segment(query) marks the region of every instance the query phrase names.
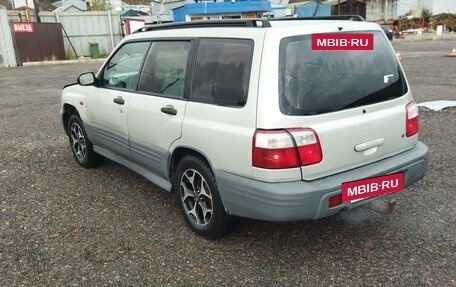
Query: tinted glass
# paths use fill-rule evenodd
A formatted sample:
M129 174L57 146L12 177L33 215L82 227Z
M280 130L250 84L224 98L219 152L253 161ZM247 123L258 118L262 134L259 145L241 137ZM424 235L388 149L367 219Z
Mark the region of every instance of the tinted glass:
M137 42L133 43L128 43L122 46L109 61L104 70L103 75L103 85L109 87L119 88L131 90L135 90L138 82L139 74L144 57L150 44L147 42Z
M178 41L174 42L157 42L153 43L149 54L146 60L138 89L141 91L166 95L171 97L182 98L184 97L184 88L187 63L191 47L191 42L187 41Z
M282 40L280 46L279 83L280 107L282 113L292 115L309 115L320 114L385 101L399 97L407 92L407 87L403 75L393 52L384 36L379 32L374 32L374 51L311 51L311 35L286 38Z
M202 39L198 51L194 75L192 100L195 101L225 106L244 106L247 99L248 85L248 81L250 76L251 60L253 48L253 41L249 40L227 39Z

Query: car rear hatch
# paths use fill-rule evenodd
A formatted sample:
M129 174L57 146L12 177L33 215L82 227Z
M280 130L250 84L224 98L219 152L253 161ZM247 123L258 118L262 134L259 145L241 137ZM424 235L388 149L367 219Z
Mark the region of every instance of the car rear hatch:
M301 164L302 180L313 180L371 163L395 155L413 147L417 141L417 131L406 133L407 117L417 121L417 108L414 104L401 68L389 43L380 30L368 32L374 34L374 49L370 51L314 51L311 47L311 35L302 35L283 38L280 43L279 64L279 84L278 82L280 117L271 116L271 120L259 120L260 124L275 128L283 128L292 136L295 143L299 148L299 133L295 133L296 129L309 129L314 131L321 148L321 158L319 162L308 165ZM306 134L307 140L313 141Z

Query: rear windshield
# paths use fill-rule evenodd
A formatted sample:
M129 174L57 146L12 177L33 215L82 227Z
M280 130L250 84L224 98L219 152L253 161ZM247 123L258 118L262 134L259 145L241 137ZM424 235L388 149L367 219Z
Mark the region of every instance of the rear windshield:
M313 51L311 47L311 35L296 36L282 39L280 45L279 84L280 106L281 112L288 115L316 115L390 100L404 95L408 90L402 73L394 54L382 32L377 30L374 34L374 51Z

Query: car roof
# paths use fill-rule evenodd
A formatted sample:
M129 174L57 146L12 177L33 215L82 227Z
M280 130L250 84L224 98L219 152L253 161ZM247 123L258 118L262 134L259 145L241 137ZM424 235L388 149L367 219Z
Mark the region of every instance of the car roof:
M224 20L214 20L179 22L157 25L148 25L136 31L123 40L139 39L161 37L165 38L180 37L199 37L203 35L209 37L214 34L219 37L232 37L239 33L239 37L243 38L249 35L259 34L263 34L267 31L277 35L284 34L284 36L289 35L291 30L296 34L327 33L341 31L365 31L380 30L379 24L367 22L356 19L356 21L348 20L342 17L353 17L349 15L341 17L329 17L294 18L280 19L246 19Z

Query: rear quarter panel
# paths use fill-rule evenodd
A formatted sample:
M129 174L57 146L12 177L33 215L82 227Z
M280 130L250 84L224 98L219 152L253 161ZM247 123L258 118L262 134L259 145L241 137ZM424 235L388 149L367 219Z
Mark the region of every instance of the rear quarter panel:
M195 149L205 155L214 169L248 177L252 176L252 142L256 124L257 97L259 77L262 56L264 29L249 28L243 29L221 28L219 29L207 29L203 32L199 31L197 35L212 38L250 39L254 41L254 47L247 101L244 107L227 107L189 101L186 108L182 129L182 137L173 143L170 148L171 152L179 147L187 147ZM188 32L189 37L192 32Z

